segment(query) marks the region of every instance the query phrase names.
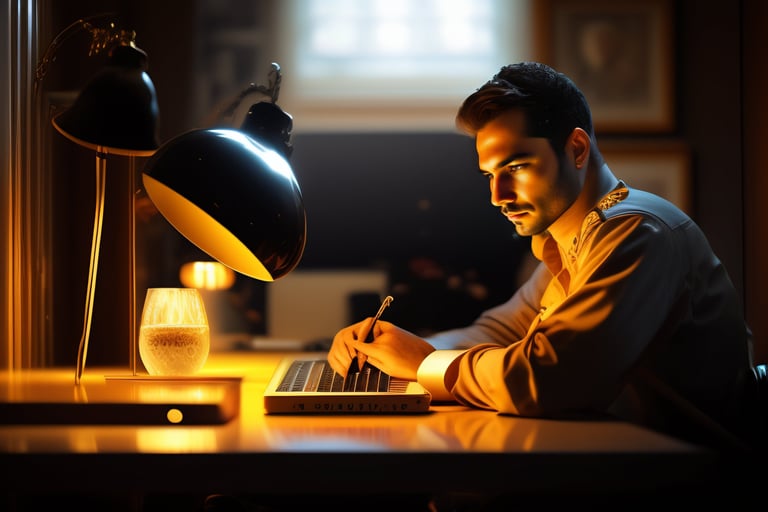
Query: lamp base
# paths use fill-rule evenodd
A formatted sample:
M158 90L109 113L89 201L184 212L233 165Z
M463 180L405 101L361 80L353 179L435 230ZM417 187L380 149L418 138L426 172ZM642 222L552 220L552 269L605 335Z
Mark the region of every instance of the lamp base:
M11 378L6 374L0 377L0 390L10 399L0 402L0 424L11 425L35 424L58 425L88 424L109 425L207 425L224 424L238 416L240 408L241 377L164 377L121 375L111 376L101 379L84 379L80 385L72 385L71 374L62 379L53 371L40 370L20 378Z
M146 382L190 383L197 383L208 384L217 382L220 383L241 382L242 377L218 376L212 376L208 375L204 376L187 375L171 376L161 376L145 374L138 374L134 375L130 374L122 375L117 374L115 375L105 375L104 378L107 381L123 381Z

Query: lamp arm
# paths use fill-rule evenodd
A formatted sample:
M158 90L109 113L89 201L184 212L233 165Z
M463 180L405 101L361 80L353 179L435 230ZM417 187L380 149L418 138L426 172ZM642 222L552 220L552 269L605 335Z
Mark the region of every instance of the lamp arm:
M109 22L108 27L102 28L94 26L93 22L106 18L115 18L115 13L106 13L76 20L55 36L37 65L35 75L35 94L37 94L38 87L47 72L48 65L55 60L58 48L67 40L75 34L83 30L90 32L91 38L88 55L91 56L105 50L109 50L118 44L135 44L135 31L129 31L117 29L114 22Z
M279 93L282 78L279 64L272 62L270 71L268 75L268 86L252 83L242 91L230 102L226 108L220 110L216 118L216 120L233 116L236 110L246 97L254 93L260 93L270 98L271 103L276 103Z
M272 68L268 74L270 95L272 103L276 103L278 98L282 79L281 70L280 65L272 61L271 66Z

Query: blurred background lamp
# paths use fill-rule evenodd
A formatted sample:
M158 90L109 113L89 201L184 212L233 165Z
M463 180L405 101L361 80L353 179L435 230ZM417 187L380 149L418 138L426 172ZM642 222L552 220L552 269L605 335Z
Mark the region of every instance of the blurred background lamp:
M96 161L96 193L94 221L83 328L78 351L75 383L79 384L85 366L89 342L103 221L107 159L110 154L129 156L130 209L128 230L130 239L129 270L131 309L129 323L129 334L131 341L131 366L136 374L135 269L135 216L133 199L135 179L135 156L150 156L158 147L156 135L158 106L154 84L146 72L147 55L134 44L135 32L116 29L113 22L102 28L95 26L93 21L110 15L101 15L90 18L77 20L55 37L39 65L36 88L45 71L45 66L54 60L56 49L75 32L86 30L91 34L91 54L107 49L109 56L108 64L88 81L70 108L53 118L52 123L59 132L71 141L95 151Z
M263 281L273 281L289 273L299 262L303 254L306 240L306 215L301 191L288 160L291 152L290 137L293 119L276 105L280 81L279 66L273 63L270 86L257 88L271 99L253 104L239 130L226 128L197 129L178 136L163 144L146 163L143 172L143 185L149 197L160 212L180 233L210 256L239 273Z
M235 273L232 269L216 261L195 261L185 263L181 266L179 275L181 283L186 287L191 288L197 288L205 290L227 290L233 286L236 278Z

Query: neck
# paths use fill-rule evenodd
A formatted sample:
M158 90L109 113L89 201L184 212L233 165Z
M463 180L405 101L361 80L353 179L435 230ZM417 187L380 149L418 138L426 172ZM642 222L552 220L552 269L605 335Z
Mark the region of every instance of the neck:
M580 228L582 221L589 211L594 208L601 199L615 188L619 180L614 176L607 164L588 168L582 189L574 202L549 229L550 234L554 237L558 244L564 247L568 247L571 241Z

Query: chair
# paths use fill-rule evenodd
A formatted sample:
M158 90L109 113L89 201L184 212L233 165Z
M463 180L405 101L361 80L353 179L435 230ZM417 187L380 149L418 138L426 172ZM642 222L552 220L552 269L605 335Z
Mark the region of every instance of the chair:
M754 386L757 408L756 412L757 432L757 445L759 449L768 450L768 364L758 364L753 367L754 381Z

